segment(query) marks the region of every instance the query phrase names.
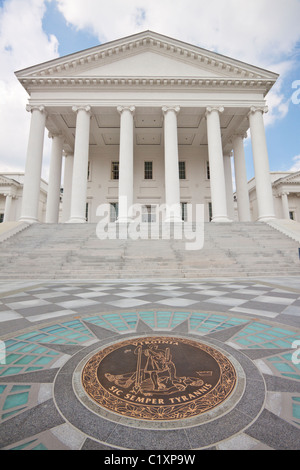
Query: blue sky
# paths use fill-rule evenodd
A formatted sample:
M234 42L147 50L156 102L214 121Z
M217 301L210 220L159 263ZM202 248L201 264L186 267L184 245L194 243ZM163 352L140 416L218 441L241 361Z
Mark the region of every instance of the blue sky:
M265 117L267 139L271 171L300 170L300 104L293 98L293 85L298 79L300 88L300 0L213 0L148 0L54 0L0 0L0 171L24 171L29 125L29 117L25 110L27 97L14 75L14 71L141 31L149 29L279 73L280 79L267 99L270 111ZM254 176L250 138L245 143L248 179ZM43 175L47 180L47 166L49 162L50 143L45 141L45 166ZM14 138L16 123L18 127L18 139Z

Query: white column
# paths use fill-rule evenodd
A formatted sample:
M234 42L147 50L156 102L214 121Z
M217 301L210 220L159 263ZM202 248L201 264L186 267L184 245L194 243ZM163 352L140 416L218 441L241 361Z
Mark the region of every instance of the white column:
M285 192L281 194L282 208L283 218L288 220L290 219L289 212L288 195L288 194L289 193Z
M26 110L31 112L31 121L28 145L23 192L21 214L20 221L31 223L38 222L38 211L40 191L41 177L42 164L44 140L46 117L45 109L43 106L37 107L27 105Z
M263 113L268 111L268 107L251 107L249 115L250 129L251 135L253 156L255 175L257 200L258 202L258 220L261 221L267 220L275 218L275 215L270 174L268 155L265 132L263 117Z
M230 153L229 155L224 155L224 171L225 177L226 197L227 209L228 213L228 217L232 220L234 219L234 211L233 192L232 171L231 157Z
M3 222L7 222L10 221L10 217L12 201L12 195L10 194L6 194L5 206L4 213L4 217Z
M213 108L209 106L206 111L207 126L208 148L210 171L210 183L211 189L212 209L213 213L212 222L230 222L227 211L225 177L221 133L220 122L220 118L219 114L223 112L225 108L219 107Z
M170 107L165 106L162 109L164 117L164 141L165 163L165 187L166 209L166 222L182 222L180 202L180 189L179 170L178 147L177 115L180 110L180 106Z
M247 222L251 221L251 217L249 197L248 189L247 184L247 177L245 155L243 139L244 139L245 135L234 135L232 140L234 155L235 175L236 187L237 201L239 221L242 222Z
M62 216L62 222L64 223L68 221L70 217L71 201L72 186L73 166L74 156L72 155L64 154L64 174L63 193Z
M91 110L90 106L84 106L80 107L73 107L72 110L77 113L74 158L71 200L71 210L69 223L86 223L86 210L87 188L87 176L89 152L89 138L90 128Z
M130 215L129 211L133 203L133 165L134 161L133 148L133 136L134 124L133 119L135 108L134 106L126 107L119 106L117 109L120 115L120 139L119 162L119 208L118 223L127 223L130 219Z
M64 141L63 135L53 135L49 134L49 137L52 138L52 148L50 164L49 179L47 200L46 213L46 223L51 223L55 224L58 223L59 215L60 193L61 182L62 162L62 156Z

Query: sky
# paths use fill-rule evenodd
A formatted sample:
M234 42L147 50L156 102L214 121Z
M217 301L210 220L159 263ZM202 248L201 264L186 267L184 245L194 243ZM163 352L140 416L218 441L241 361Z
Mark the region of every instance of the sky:
M150 30L269 70L280 74L280 78L267 96L269 111L265 116L266 133L271 171L300 171L300 0L108 0L0 0L0 172L24 172L31 114L25 111L28 95L15 77L13 72L56 58L146 30ZM48 181L51 142L46 131L42 177ZM246 162L248 180L254 176L251 142L249 137L245 142Z

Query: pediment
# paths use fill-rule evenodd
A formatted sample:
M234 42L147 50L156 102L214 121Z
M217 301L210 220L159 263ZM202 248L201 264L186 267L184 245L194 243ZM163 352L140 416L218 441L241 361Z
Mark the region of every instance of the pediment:
M7 186L5 187L12 186L19 186L19 183L16 181L10 178L6 177L2 175L0 175L0 186Z
M103 77L176 77L212 77L212 71L207 68L198 66L182 60L179 58L170 57L156 52L148 51L139 51L139 52L129 57L117 59L109 63L99 64L99 66L89 67L85 70L78 70L78 76ZM219 72L217 76L222 76Z
M23 70L16 73L17 78L24 84L24 79L39 79L36 84L48 79L48 83L54 78L61 79L80 78L135 77L180 77L228 79L267 80L273 84L279 75L221 55L150 31L146 31L132 36L108 43Z
M300 172L296 172L296 173L289 175L285 177L280 180L278 180L282 183L287 184L285 183L292 184L300 184Z

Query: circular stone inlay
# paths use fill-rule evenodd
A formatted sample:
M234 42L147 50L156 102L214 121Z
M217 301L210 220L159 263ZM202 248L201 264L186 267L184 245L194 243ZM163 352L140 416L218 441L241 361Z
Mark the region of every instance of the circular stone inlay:
M99 405L113 412L127 417L145 420L172 420L185 419L205 413L223 403L234 390L237 379L236 372L232 364L224 354L208 345L187 339L174 337L144 337L126 340L109 346L93 355L85 365L82 371L82 382L85 392Z

